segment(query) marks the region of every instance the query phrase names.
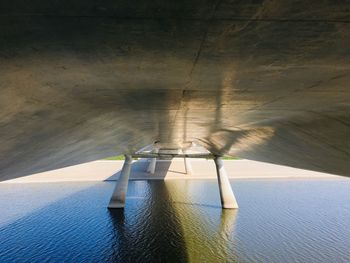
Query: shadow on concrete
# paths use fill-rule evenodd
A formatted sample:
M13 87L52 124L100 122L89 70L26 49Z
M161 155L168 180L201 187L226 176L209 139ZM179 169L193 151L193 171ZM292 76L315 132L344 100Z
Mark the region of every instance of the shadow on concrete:
M140 180L151 179L155 179L155 178L160 180L165 178L169 170L172 160L165 160L157 161L156 165L155 174L151 174L147 172L147 169L149 164L149 160L141 159L138 160L133 162L131 166L130 180ZM121 170L120 170L105 180L103 181L114 181L118 180L119 176L120 176Z

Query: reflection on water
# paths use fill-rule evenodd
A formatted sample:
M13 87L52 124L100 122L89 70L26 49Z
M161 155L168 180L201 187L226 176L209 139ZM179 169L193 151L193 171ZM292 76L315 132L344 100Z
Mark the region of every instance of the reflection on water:
M181 180L171 181L130 181L125 211L108 211L106 207L114 186L114 182L88 183L16 184L0 185L0 262L170 262L350 262L350 180L306 180L234 181L233 186L241 208L237 211L221 209L216 181Z

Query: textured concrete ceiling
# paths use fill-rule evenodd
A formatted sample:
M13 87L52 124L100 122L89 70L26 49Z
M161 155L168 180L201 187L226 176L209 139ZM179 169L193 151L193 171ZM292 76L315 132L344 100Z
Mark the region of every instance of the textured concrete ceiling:
M175 147L185 142L196 141L217 154L229 153L240 157L349 176L350 170L350 1L195 1L150 1L32 0L0 1L0 176L2 180L133 151L153 142L158 141Z

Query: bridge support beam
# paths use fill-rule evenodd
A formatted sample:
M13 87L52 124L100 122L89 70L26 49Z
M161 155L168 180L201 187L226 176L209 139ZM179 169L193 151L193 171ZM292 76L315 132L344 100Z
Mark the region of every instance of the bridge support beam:
M147 169L147 172L151 173L149 174L154 174L155 172L157 158L152 158ZM156 149L152 152L157 153L158 153L158 149Z
M188 157L187 159L185 156L184 161L186 174L190 175L193 174L192 166L190 161Z
M237 203L232 189L225 169L221 157L216 156L214 159L216 167L218 182L220 194L221 203L223 208L231 209L235 209L239 208Z
M132 161L132 157L129 155L125 155L125 159L120 176L117 182L113 193L108 206L109 209L122 208L124 208L125 204L125 200L127 192L128 187L128 183L130 174Z

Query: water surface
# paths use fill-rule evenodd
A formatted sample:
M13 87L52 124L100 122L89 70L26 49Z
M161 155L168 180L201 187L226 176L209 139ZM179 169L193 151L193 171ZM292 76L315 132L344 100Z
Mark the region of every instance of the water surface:
M110 211L106 209L115 182L78 183L24 184L0 184L0 262L350 262L350 180L339 180L253 180L231 181L240 207L238 211L221 209L216 181L210 180L137 181L130 182L125 211Z

